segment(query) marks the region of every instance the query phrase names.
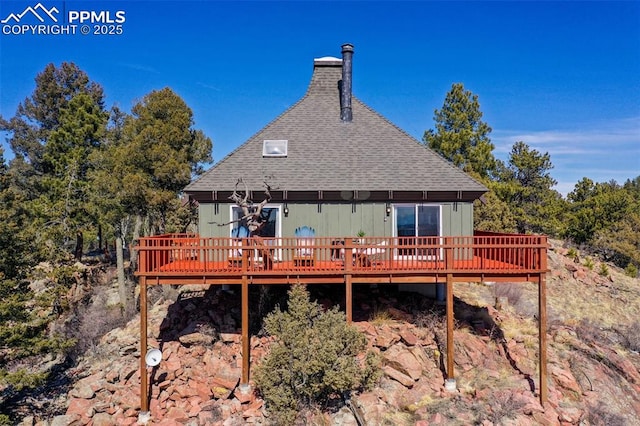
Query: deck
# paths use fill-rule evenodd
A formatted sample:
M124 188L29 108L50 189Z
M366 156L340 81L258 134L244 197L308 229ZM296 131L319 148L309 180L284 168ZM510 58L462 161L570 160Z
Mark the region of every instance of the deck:
M503 234L476 231L473 236L431 237L367 237L363 238L327 237L301 238L208 238L187 234L174 234L141 238L138 243L138 275L140 286L141 324L141 354L147 353L147 288L151 285L178 285L189 284L212 285L238 285L241 289L242 321L242 384L249 385L250 352L248 288L252 285L293 284L333 284L345 286L345 308L347 320L352 321L352 284L403 284L432 285L439 283L446 285L447 347L447 380L452 380L455 387L453 329L454 320L453 295L455 282L533 282L538 284L539 312L539 396L542 404L547 400L546 371L546 283L548 242L546 236ZM149 391L144 357L141 357L141 411L147 411L149 406Z
M452 274L453 281L538 281L539 274L546 272L546 257L547 241L545 236L478 233L468 237L451 237L335 238L325 237L309 239L281 238L203 238L193 235L170 235L142 238L139 243L139 265L137 276L149 278L149 284L241 284L244 276L253 284L278 284L296 282L309 283L344 283L349 276L353 283L426 283L445 282L447 274Z

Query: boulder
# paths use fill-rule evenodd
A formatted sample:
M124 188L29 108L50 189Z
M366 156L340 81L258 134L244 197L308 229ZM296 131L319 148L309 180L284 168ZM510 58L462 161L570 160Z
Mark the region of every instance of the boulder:
M419 361L407 348L402 345L394 345L384 352L383 357L385 365L389 366L398 371L410 377L414 381L418 379L422 376L423 368L422 364Z
M414 385L415 381L409 376L399 371L388 365L382 368L383 373L390 378L395 380L404 386L410 389Z

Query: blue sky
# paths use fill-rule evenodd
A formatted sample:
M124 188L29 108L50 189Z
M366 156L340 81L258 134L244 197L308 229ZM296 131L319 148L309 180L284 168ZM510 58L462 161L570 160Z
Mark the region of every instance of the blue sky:
M17 30L13 19L0 36L0 114L7 119L14 115L17 105L34 91L34 77L49 63L74 62L105 89L107 106L116 104L126 111L147 93L168 86L178 93L194 111L195 125L214 140L213 156L217 162L304 95L312 72L313 57L340 56L340 45L347 42L354 44L353 94L418 139L433 126L433 111L442 107L446 93L456 81L478 95L485 120L491 127L496 157L506 160L514 141L522 140L533 148L550 154L558 190L566 195L583 176L601 182L614 179L621 183L640 174L640 2L549 2L497 1L410 2L136 1L39 1L48 11L56 7L60 24L74 11L109 11L107 20L116 21L116 12L123 11L122 35L81 35L78 21L75 35L7 34ZM38 1L1 1L0 20L38 5ZM39 24L32 15L26 14L18 24ZM99 24L87 22L92 33ZM3 139L6 157L12 157Z

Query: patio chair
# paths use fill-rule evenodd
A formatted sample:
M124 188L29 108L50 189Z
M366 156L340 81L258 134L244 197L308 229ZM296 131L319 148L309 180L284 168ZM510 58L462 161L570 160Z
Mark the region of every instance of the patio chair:
M275 260L274 251L274 247L268 244L268 240L266 240L262 237L258 236L253 236L251 239L256 248L256 256L257 262L263 266L265 270L269 270L273 269L273 264Z
M358 252L355 256L355 265L359 267L369 267L382 260L385 259L387 251L387 243L388 242L384 241L374 246L364 249Z
M229 254L228 258L228 262L230 266L234 267L238 267L242 265L242 240L248 238L249 234L248 229L244 226L238 226L232 230L231 236L235 239L231 241L232 247Z
M294 251L294 266L314 266L315 262L315 251L313 247L315 240L315 230L307 226L303 226L298 228L293 232L296 239L296 247Z

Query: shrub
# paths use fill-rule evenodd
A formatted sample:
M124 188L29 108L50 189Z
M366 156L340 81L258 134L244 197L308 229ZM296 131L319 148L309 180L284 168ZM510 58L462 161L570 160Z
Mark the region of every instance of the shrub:
M625 269L625 274L630 277L632 278L636 278L638 275L638 269L633 263L629 263Z
M574 247L570 247L567 253L567 257L571 258L571 259L575 260L578 255L578 252Z
M603 276L607 276L609 275L609 271L608 266L604 263L602 263L600 264L599 275Z
M393 322L393 318L387 309L376 306L372 314L369 319L369 320L373 325L377 326Z
M523 288L521 284L513 283L496 283L494 286L494 294L496 298L502 297L506 297L512 306L516 306L520 302L523 297L524 293Z
M586 257L584 263L584 264L589 270L593 270L595 264L594 263L593 259L590 257Z
M311 301L306 288L301 285L294 285L289 291L288 307L286 313L277 309L265 318L265 330L278 339L269 353L256 369L255 382L263 396L268 410L277 424L292 424L301 409L311 407L316 404L327 404L331 398L345 392L374 384L378 376L378 362L373 354L369 353L364 361L359 361L358 356L366 349L366 338L354 327L346 323L345 315L335 308L324 312L319 304Z
M624 340L622 345L633 351L640 352L640 321L635 321L635 323L631 324L621 333Z

